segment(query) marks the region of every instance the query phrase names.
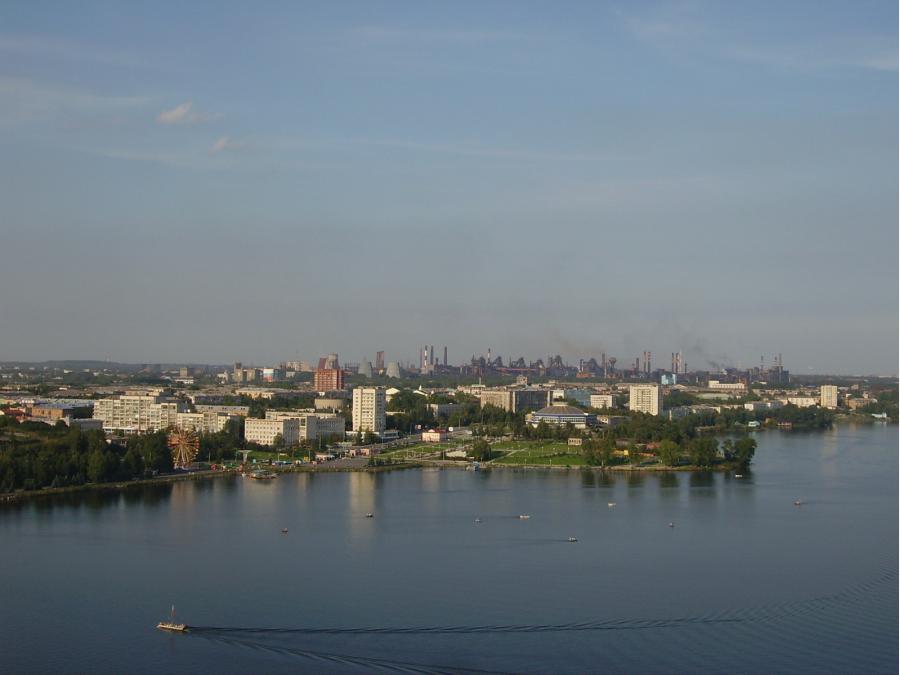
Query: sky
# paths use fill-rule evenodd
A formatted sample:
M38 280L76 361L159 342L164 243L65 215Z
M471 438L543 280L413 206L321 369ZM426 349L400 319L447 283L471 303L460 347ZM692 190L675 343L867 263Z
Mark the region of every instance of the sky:
M898 373L898 8L893 0L829 2L329 2L207 3L35 2L6 0L0 11L0 360L93 359L134 362L270 363L338 352L343 361L373 360L377 349L389 360L416 361L420 344L448 345L451 363L485 352L532 359L558 353L572 361L604 352L628 363L648 349L660 367L679 349L692 369L724 364L749 366L782 352L785 367L796 373Z

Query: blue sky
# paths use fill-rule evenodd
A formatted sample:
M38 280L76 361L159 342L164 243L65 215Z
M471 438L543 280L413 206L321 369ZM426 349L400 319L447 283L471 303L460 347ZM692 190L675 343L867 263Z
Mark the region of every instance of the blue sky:
M337 351L345 358L416 359L418 344L449 345L452 362L485 351L531 358L558 352L572 359L605 351L626 361L651 348L662 364L679 348L693 367L713 361L748 365L779 352L794 372L898 372L897 5L891 2L266 3L264 13L240 3L4 3L0 8L0 277L0 359L97 358L131 361L267 362Z

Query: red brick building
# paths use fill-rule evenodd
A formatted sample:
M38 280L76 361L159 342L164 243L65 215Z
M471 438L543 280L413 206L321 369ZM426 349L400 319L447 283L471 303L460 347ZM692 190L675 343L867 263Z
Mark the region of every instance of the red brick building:
M344 374L342 369L337 368L331 369L317 369L314 374L314 389L317 391L332 391L344 389Z

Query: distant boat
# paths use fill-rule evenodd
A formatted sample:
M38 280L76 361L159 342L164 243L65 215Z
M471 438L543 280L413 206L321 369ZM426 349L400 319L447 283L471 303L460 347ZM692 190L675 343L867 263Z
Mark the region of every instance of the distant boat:
M615 503L617 502L608 502L607 506L610 508L615 508L617 504Z
M743 474L736 474L735 473L734 478L738 479L742 479L744 477Z
M169 621L162 621L157 624L157 629L172 632L189 632L189 627L185 624L176 622L175 607L176 606L172 605Z
M527 514L521 514L520 516L519 514L519 519L524 520L530 519L531 516Z
M480 518L476 517L474 521L476 523L480 523L483 521Z
M575 537L569 537L568 540L568 542L572 542L573 543L578 541L579 540Z
M281 532L284 534L287 534L288 532L288 528L282 528Z
M374 514L370 512L371 513L366 513L365 516L367 518L373 518L374 516Z
M675 526L674 522L669 522L668 527L672 528L676 527Z
M262 480L266 480L275 479L278 475L273 472L265 470L258 470L252 472L250 476L255 479Z
M795 500L794 503L795 506L800 506L802 505L802 501L798 499L799 500Z

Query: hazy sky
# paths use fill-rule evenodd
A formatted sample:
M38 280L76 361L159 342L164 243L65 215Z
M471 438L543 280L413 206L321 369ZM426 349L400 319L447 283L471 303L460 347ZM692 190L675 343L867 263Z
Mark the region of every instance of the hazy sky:
M268 362L335 352L353 362L385 349L389 360L416 360L418 344L448 345L452 362L483 352L532 358L558 352L571 359L607 352L625 363L649 348L659 366L680 348L692 368L712 361L751 365L780 351L792 372L898 372L898 167L897 2L875 2L375 2L263 3L265 14L244 3L7 2L0 9L0 359L101 358L124 361Z

